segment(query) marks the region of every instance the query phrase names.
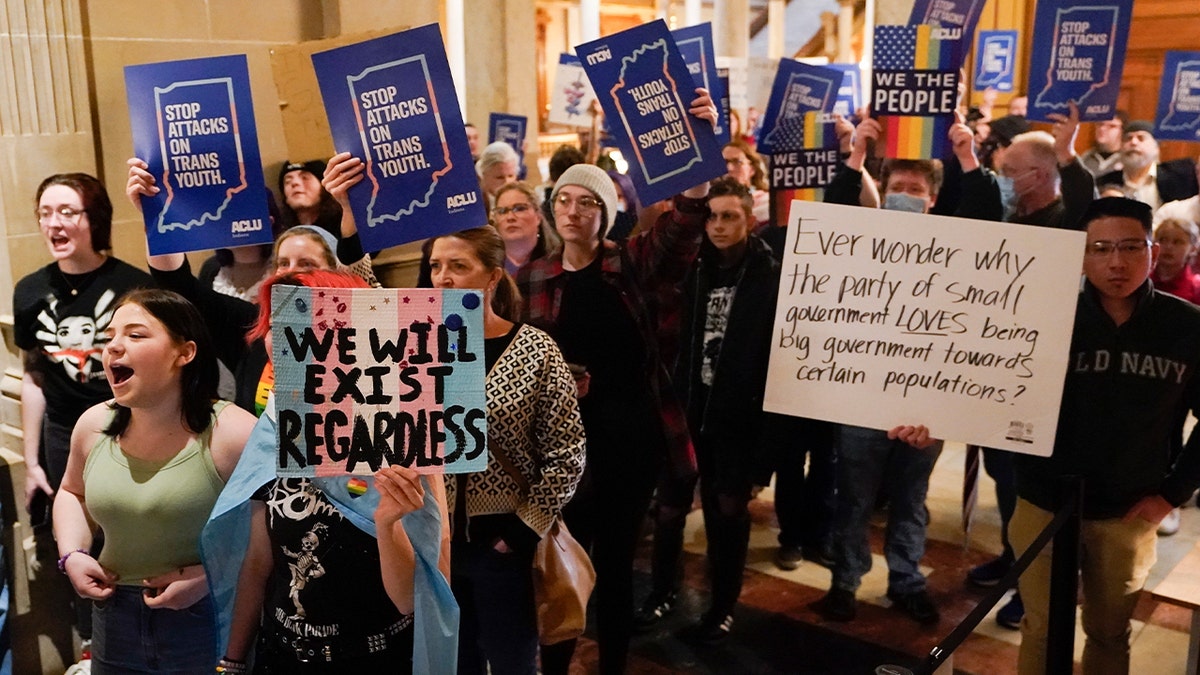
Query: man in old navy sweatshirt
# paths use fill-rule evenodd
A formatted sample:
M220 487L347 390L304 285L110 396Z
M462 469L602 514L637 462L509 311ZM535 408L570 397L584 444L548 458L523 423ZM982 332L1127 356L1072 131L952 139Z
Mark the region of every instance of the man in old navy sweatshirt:
M1105 198L1094 201L1080 221L1086 225L1085 284L1078 302L1065 387L1053 454L1048 458L1019 456L1016 461L1018 502L1008 533L1018 554L1026 550L1060 506L1061 477L1078 474L1084 481L1083 525L1081 535L1082 621L1086 637L1083 659L1083 673L1128 672L1130 618L1155 557L1157 524L1172 508L1185 502L1200 484L1200 434L1194 431L1181 451L1172 451L1171 435L1178 433L1177 416L1185 409L1200 413L1200 308L1154 289L1148 278L1159 253L1151 238L1152 212L1147 204L1124 198ZM1048 546L1019 580L1025 606L1019 667L1021 674L1044 672L1051 555Z

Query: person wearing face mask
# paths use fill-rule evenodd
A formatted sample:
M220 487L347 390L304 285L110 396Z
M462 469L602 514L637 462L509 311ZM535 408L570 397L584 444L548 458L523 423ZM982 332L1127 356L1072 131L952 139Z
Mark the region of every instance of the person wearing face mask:
M1125 125L1120 154L1123 168L1100 176L1096 184L1103 190L1113 187L1126 197L1147 203L1155 210L1167 202L1190 198L1198 193L1195 162L1190 159L1182 159L1159 163L1160 151L1159 146L1153 135L1153 123L1143 120L1132 120Z
M882 195L878 203L882 208L928 214L936 203L943 175L941 162L936 160L909 160L887 159L881 174ZM871 200L864 200L864 177L870 179L864 168L871 146L880 138L881 128L877 121L864 114L863 119L854 130L850 154L838 168L830 185L826 187L824 201L828 203L868 206ZM972 199L963 199L953 214L960 217L981 218L989 211L987 204ZM997 197L994 206L998 209L999 202Z

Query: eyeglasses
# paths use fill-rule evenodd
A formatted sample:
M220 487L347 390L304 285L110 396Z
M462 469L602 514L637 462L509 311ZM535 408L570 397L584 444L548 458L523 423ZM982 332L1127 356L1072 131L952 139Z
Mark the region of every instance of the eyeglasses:
M522 214L535 209L532 205L525 203L521 203L508 207L496 207L492 209L493 216L502 217L510 213Z
M565 212L569 210L573 203L580 213L586 213L599 209L600 203L597 199L585 195L573 200L569 195L563 194L559 194L554 201L555 210Z
M35 210L35 214L41 224L46 224L50 222L57 216L61 222L72 224L76 223L85 211L81 209L75 209L69 206L64 205L54 209L48 207Z
M1092 242L1087 245L1086 254L1093 257L1106 258L1116 251L1119 257L1134 257L1143 253L1152 243L1147 239L1124 239L1116 241L1101 240Z
M750 163L749 160L740 158L734 158L730 159L724 159L726 166L740 166L745 165Z

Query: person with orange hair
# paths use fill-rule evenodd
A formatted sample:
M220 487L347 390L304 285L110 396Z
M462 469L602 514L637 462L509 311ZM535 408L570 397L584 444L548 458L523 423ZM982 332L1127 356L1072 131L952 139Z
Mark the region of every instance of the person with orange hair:
M255 672L337 673L367 671L414 672L414 648L418 643L424 655L434 642L453 642L453 636L433 635L414 642L414 620L419 586L438 600L436 610L454 609L448 588L449 544L443 481L419 477L413 469L387 465L371 477L285 478L275 476L277 418L272 402L262 415L241 462L216 507L204 534L205 564L222 605L219 620L224 672L246 672L250 653L254 651ZM247 338L263 343L271 354L271 293L276 287L367 288L365 280L341 271L315 270L271 277L260 291L258 317ZM249 523L245 528L231 528L229 523Z

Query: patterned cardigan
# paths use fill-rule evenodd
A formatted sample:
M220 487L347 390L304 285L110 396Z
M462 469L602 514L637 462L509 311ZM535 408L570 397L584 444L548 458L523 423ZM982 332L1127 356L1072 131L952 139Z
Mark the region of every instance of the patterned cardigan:
M582 475L585 463L585 436L578 410L575 382L556 344L546 333L525 323L488 373L485 386L487 401L487 435L489 449L500 447L530 484L529 495L524 495L517 483L493 457L489 456L488 468L483 472L468 474L466 504L468 516L491 514L514 513L539 535L544 535L572 496ZM452 522L458 483L457 476L446 475L447 500Z
M673 364L678 348L683 281L698 252L709 210L706 199L694 199L677 195L674 199L674 208L662 214L652 228L629 239L623 247L607 241L602 250L601 274L604 280L618 290L637 326L649 353L647 379L657 406L667 444L668 469L678 477L690 477L696 473L696 460L683 411L672 389L668 370ZM534 325L551 332L556 328L566 281L560 250L526 264L518 276L518 285L525 302L524 317Z

